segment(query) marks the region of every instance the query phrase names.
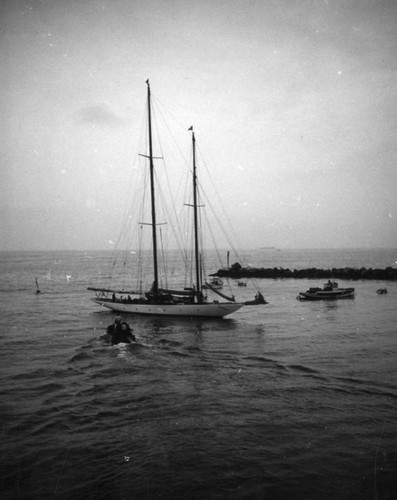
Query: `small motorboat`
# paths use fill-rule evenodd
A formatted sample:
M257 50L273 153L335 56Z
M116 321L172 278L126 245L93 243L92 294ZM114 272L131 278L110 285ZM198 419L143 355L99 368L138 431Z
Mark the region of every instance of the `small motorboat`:
M242 280L241 280L237 282L238 286L242 287L246 287L247 286L247 282Z
M382 294L387 294L388 292L386 288L381 288L377 290L377 294L381 295Z
M330 280L326 283L325 283L322 289L318 287L314 287L305 292L300 292L297 298L300 300L328 300L350 298L354 298L355 290L354 288L339 288L338 283Z

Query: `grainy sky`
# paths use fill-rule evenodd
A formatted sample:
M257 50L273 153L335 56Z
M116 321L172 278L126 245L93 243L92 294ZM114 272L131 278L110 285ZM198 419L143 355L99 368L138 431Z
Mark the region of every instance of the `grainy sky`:
M397 1L391 0L156 0L2 0L0 10L1 119L0 132L1 150L0 249L107 249L118 236L120 215L127 200L126 184L142 120L146 96L145 79L150 78L153 91L181 123L194 124L204 154L220 184L218 188L240 239L248 247L397 247Z

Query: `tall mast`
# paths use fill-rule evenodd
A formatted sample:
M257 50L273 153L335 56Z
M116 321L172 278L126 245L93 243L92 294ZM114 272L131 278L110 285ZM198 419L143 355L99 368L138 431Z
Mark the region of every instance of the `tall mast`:
M152 135L151 112L151 94L149 80L146 80L147 85L148 117L148 127L149 149L150 180L151 192L151 204L152 226L152 237L153 255L154 277L153 289L152 290L155 295L157 295L159 289L158 270L157 247L156 215L155 206L155 197L154 174L153 154Z
M201 277L200 272L201 268L200 263L199 247L198 228L198 212L197 189L196 159L196 144L195 135L192 127L191 126L192 134L193 158L193 196L194 218L194 227L195 249L195 256L196 278L197 296L197 300L200 304L202 302L201 283Z

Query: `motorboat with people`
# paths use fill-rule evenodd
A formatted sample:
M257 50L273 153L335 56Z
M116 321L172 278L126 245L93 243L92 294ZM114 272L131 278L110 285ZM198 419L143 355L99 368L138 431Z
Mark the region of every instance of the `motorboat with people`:
M136 342L136 338L134 334L133 335L133 330L126 321L122 321L122 317L118 316L114 319L114 323L108 326L105 334L100 337L102 340L111 345L124 344L130 344Z
M339 288L338 283L334 281L328 280L328 282L324 284L323 288L315 287L311 288L305 292L299 292L298 299L301 300L329 300L350 298L354 298L355 292L355 288Z

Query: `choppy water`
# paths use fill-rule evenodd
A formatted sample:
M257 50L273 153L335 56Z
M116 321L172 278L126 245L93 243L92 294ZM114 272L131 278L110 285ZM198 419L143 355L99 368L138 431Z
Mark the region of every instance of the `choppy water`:
M91 303L86 288L103 269L106 254L73 252L65 253L1 253L1 423L1 497L5 499L371 499L397 499L397 283L370 282L339 282L357 288L355 300L307 303L296 301L296 294L314 284L306 280L262 280L261 287L269 305L243 309L223 320L127 318L138 338L138 346L106 347L98 339L114 316ZM397 251L261 251L251 252L248 260L254 265L291 267L384 267L397 264ZM35 294L34 276L39 276L42 294ZM376 288L387 286L388 295L376 295Z

